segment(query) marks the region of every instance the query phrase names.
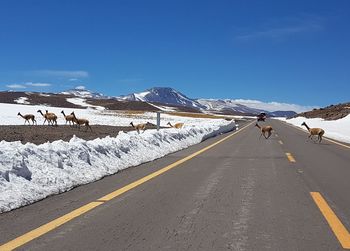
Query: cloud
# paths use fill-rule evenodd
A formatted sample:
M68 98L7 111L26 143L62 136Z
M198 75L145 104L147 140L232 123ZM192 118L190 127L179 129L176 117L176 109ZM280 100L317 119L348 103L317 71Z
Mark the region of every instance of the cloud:
M247 32L246 33L237 35L234 39L241 41L249 41L261 39L282 39L292 35L303 34L311 33L319 31L323 29L322 20L320 17L308 15L308 16L290 18L286 17L278 20L276 19L264 24L260 29Z
M233 101L235 101L240 104L242 104L252 108L261 109L272 112L275 111L294 111L298 113L311 110L314 108L319 108L315 106L303 106L295 104L282 103L276 102L264 102L256 100L237 99Z
M48 87L52 85L53 84L47 83L38 83L28 82L24 84L28 86L39 87Z
M89 73L86 71L79 70L77 71L57 70L38 70L34 71L31 71L28 73L40 76L53 77L62 77L72 79L82 78L86 78L89 77Z
M86 87L82 85L78 86L77 86L73 89L82 90L86 90Z
M21 83L19 84L17 83L4 85L8 88L15 89L25 89L29 87L48 87L52 85L51 83L47 83L33 82L24 82L26 83Z
M6 85L7 88L16 89L23 89L28 88L24 85L20 84L10 84Z
M71 78L67 81L73 82L77 82L81 80L77 78L76 78Z

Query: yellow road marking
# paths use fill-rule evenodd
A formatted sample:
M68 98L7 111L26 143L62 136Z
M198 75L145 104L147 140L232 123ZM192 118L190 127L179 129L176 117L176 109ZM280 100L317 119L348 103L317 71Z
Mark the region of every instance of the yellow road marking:
M43 235L64 224L104 203L106 201L108 201L138 186L158 176L183 163L208 150L228 139L237 134L255 122L252 122L237 131L214 143L188 156L165 167L140 179L110 193L102 197L79 208L35 229L20 236L0 246L0 251L12 250L25 244Z
M333 140L327 137L323 136L323 140L325 140L333 143L346 148L350 149L350 146L345 144L343 144L339 142ZM301 128L297 126L290 124L286 122L284 122L285 124L301 131L308 134L309 133L308 131Z
M293 163L295 163L296 162L294 158L291 153L286 153L286 155L289 161Z
M329 206L325 200L320 193L316 192L312 192L310 193L314 201L327 221L332 230L341 244L344 249L350 249L350 234L340 220Z
M77 209L58 218L33 230L5 244L0 246L0 250L3 251L12 250L23 245L28 242L52 230L73 219L85 213L102 204L104 203L102 202L91 202Z
M283 145L283 143L280 139L279 142L278 140L279 144Z

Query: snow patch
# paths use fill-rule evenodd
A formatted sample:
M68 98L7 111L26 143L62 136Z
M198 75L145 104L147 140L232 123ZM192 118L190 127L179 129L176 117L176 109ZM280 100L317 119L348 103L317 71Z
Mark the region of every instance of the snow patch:
M145 101L145 97L149 94L151 93L148 91L144 92L143 92L135 94L135 96L138 100L143 101Z
M48 97L52 96L50 94L40 93L39 96Z
M67 98L66 100L71 103L77 105L84 107L92 108L98 110L103 111L101 110L105 110L105 108L101 106L97 106L86 103L86 99L84 98Z
M20 97L16 99L13 101L19 104L31 104L28 102L28 98L26 97Z

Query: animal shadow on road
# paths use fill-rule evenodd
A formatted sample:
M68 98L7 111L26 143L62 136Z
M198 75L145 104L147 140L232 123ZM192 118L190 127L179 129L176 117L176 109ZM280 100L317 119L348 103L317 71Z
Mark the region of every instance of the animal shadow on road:
M315 140L308 140L305 142L310 142L310 141L315 144L322 145L332 145L330 143L320 142L319 143L317 139Z

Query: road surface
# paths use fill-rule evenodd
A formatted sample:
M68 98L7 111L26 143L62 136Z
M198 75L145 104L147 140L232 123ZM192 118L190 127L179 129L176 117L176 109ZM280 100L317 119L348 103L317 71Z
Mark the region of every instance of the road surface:
M20 250L277 250L341 250L350 249L350 151L349 145L341 145L325 140L319 144L307 140L307 133L276 120L267 120L263 125L272 125L274 132L270 139L259 138L260 132L253 122L242 122L238 132L221 135L158 160L135 167L65 193L51 197L29 206L0 215L0 250L16 247Z

